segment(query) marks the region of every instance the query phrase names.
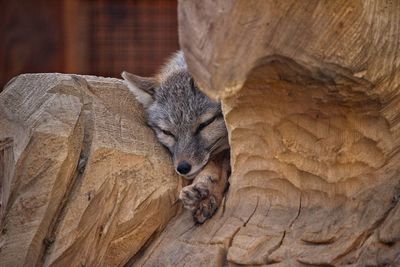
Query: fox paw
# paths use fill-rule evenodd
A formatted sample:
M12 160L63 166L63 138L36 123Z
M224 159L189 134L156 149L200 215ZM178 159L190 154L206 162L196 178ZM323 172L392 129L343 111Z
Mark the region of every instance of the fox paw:
M207 219L211 218L218 208L218 204L216 198L210 192L206 184L202 183L197 183L185 187L181 190L179 198L180 198L185 208L191 211L193 215L193 218L196 223L204 223Z
M216 199L213 195L211 195L207 198L202 200L199 205L197 209L195 210L193 214L193 218L195 222L200 224L204 223L207 219L211 218L217 210L218 206Z
M210 193L208 188L206 184L202 183L196 183L191 185L190 185L183 188L180 193L179 198L182 202L185 208L193 212L199 207L200 202L208 197Z

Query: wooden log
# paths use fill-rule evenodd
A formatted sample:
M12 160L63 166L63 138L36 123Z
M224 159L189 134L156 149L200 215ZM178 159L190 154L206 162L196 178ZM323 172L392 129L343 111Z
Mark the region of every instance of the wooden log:
M168 155L156 141L150 129L145 126L142 109L120 80L100 78L89 76L74 76L59 74L20 75L11 81L0 96L0 127L2 179L2 188L0 260L2 266L64 266L68 265L97 266L112 266L123 265L140 250L142 246L157 235L178 210L177 197L181 182L175 175Z

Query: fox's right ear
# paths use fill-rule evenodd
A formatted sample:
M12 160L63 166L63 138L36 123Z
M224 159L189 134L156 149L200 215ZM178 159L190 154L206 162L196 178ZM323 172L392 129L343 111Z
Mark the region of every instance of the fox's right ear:
M156 87L158 86L158 82L155 78L149 77L142 77L123 71L121 75L125 81L125 82L129 89L135 96L138 101L146 108L150 106L152 103L154 99L153 98L155 91Z

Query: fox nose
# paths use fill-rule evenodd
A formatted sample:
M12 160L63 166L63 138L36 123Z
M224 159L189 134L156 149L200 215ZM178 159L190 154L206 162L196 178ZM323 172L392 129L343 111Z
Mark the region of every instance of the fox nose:
M189 173L191 169L191 165L187 162L186 161L182 161L178 164L177 169L177 170L180 174L184 174L182 175Z

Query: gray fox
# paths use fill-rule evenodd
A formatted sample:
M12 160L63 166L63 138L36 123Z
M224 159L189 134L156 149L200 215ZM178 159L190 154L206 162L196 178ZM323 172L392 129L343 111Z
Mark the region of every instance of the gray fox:
M222 200L228 177L227 173L219 173L214 170L217 163L210 164L213 175L206 174L203 170L210 160L217 160L228 173L230 164L225 163L229 160L229 147L227 131L221 109L220 102L212 100L199 90L195 82L188 71L185 59L182 51L178 51L167 62L156 77L142 77L123 71L122 76L129 89L146 109L147 123L154 131L158 139L168 150L171 154L175 170L180 175L190 180L194 180L192 185L183 188L180 194L180 198L186 208L192 211L195 221L201 223L214 214Z

